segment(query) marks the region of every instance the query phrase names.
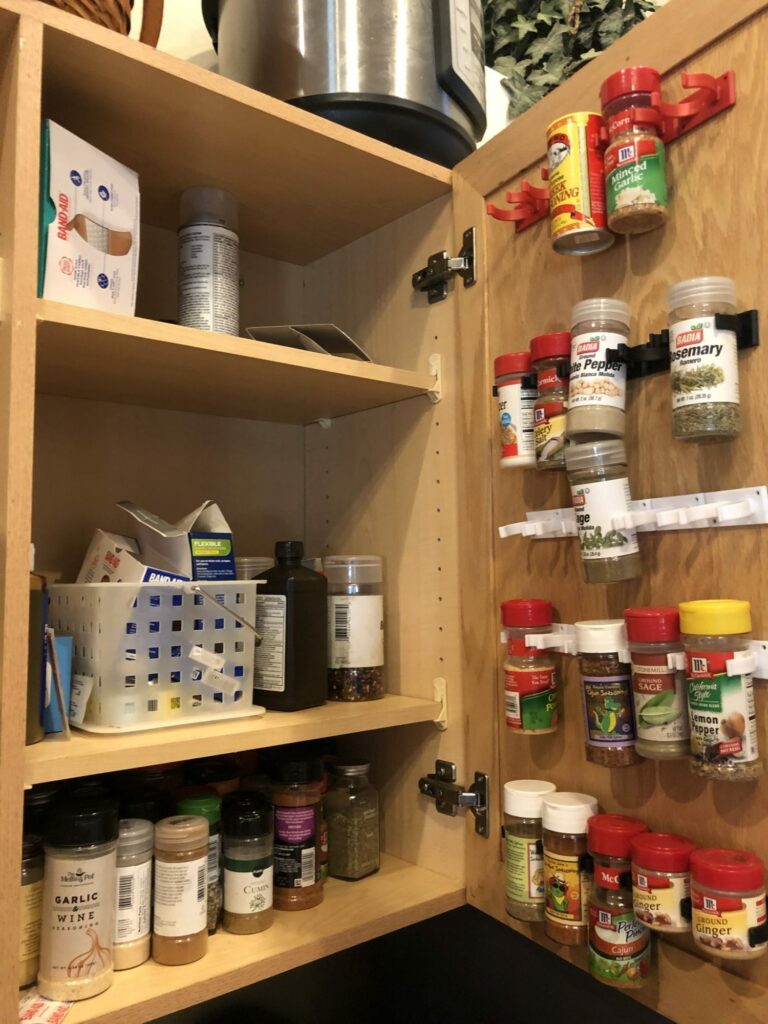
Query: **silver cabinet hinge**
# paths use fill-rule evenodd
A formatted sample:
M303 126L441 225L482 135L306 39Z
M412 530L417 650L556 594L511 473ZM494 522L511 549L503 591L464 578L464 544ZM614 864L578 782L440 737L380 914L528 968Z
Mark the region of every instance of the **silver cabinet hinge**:
M435 760L435 773L430 773L419 779L419 790L422 794L434 799L438 812L447 815L456 816L459 808L469 808L475 817L475 832L487 839L489 835L488 806L488 774L476 772L474 783L466 789L456 782L457 769L453 761Z
M448 283L457 274L463 280L465 288L476 284L475 227L464 230L462 247L456 257L449 257L446 250L435 253L428 257L427 266L412 274L413 289L427 293L429 303L433 303L446 299L448 292Z

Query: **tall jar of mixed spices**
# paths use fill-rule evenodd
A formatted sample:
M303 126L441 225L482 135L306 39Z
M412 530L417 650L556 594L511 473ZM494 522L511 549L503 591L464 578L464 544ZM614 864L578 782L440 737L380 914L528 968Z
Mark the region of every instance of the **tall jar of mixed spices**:
M368 701L384 697L384 619L383 596L384 590L382 560L378 555L364 556L330 556L325 559L325 572L328 583L328 696L330 700L351 701Z

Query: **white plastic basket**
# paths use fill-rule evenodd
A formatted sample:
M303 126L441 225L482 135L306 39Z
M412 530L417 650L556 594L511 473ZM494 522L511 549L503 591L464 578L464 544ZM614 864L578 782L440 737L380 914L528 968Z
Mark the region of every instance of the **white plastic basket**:
M90 692L82 721L71 720L81 728L92 732L121 732L263 714L265 709L253 705L254 633L235 619L234 614L249 623L255 622L256 584L252 581L214 582L140 584L126 583L54 585L50 588L49 622L57 633L74 637L73 673L88 678Z

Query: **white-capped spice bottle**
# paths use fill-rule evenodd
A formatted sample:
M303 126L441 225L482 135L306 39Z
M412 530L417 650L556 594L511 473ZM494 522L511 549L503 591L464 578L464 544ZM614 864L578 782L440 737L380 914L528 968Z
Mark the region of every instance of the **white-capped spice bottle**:
M553 783L542 780L514 780L504 784L504 826L506 881L506 913L517 919L528 921L543 921L545 916L546 894L543 853L542 826L543 802L545 797L555 792L556 788Z
M595 797L581 793L557 792L544 797L542 810L544 875L546 889L545 932L553 941L567 945L585 945L587 940L590 899L593 875L592 861L587 850L588 819L598 813L598 803Z
M150 821L139 819L122 819L120 823L117 853L115 921L114 936L114 965L116 970L132 969L149 959L151 942L152 878L152 865L154 826Z

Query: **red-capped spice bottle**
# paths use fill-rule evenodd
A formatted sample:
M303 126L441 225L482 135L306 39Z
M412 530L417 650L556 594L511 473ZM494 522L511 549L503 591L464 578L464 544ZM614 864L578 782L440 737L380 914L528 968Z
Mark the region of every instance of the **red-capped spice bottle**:
M536 464L533 427L533 408L537 393L531 369L531 356L529 352L512 352L497 357L494 362L495 383L494 392L498 399L498 408L501 437L501 450L500 467L505 468L531 467Z
M662 226L667 221L667 190L665 174L665 147L660 137L661 115L652 105L652 93L661 91L660 73L651 67L639 66L621 69L603 81L600 92L603 116L608 126L609 144L605 154L605 175L608 228L623 235L643 233Z
M566 429L566 418L568 407L569 370L571 347L571 336L569 332L557 332L534 337L530 343L531 369L536 373L537 387L537 396L533 409L533 422L536 465L538 469L565 469Z
M630 845L632 838L646 831L646 824L638 819L622 815L604 814L591 817L588 822L588 849L594 861L594 878L589 907L589 966L592 976L607 985L624 988L639 988L646 983L650 967L650 935L645 925L636 918L633 908L630 862Z
M516 733L533 735L555 732L559 720L559 705L557 656L550 652L527 646L525 640L526 634L533 633L550 632L552 625L552 605L544 600L531 599L527 600L509 600L501 603L502 622L507 632L508 644L504 667L505 714L507 726Z
M636 727L636 750L643 757L657 759L670 759L687 757L690 751L690 730L687 710L685 670L674 667L675 655L682 655L683 647L680 639L679 614L677 607L642 607L626 609L625 622L631 661L633 702Z
M701 950L715 957L729 959L753 959L763 955L768 947L768 922L766 914L765 868L762 859L750 852L730 849L712 848L695 850L691 855L692 930L694 941Z
M635 836L631 842L633 902L636 917L654 931L666 933L684 933L689 931L691 926L690 873L690 857L696 847L692 841L681 835L649 832Z

